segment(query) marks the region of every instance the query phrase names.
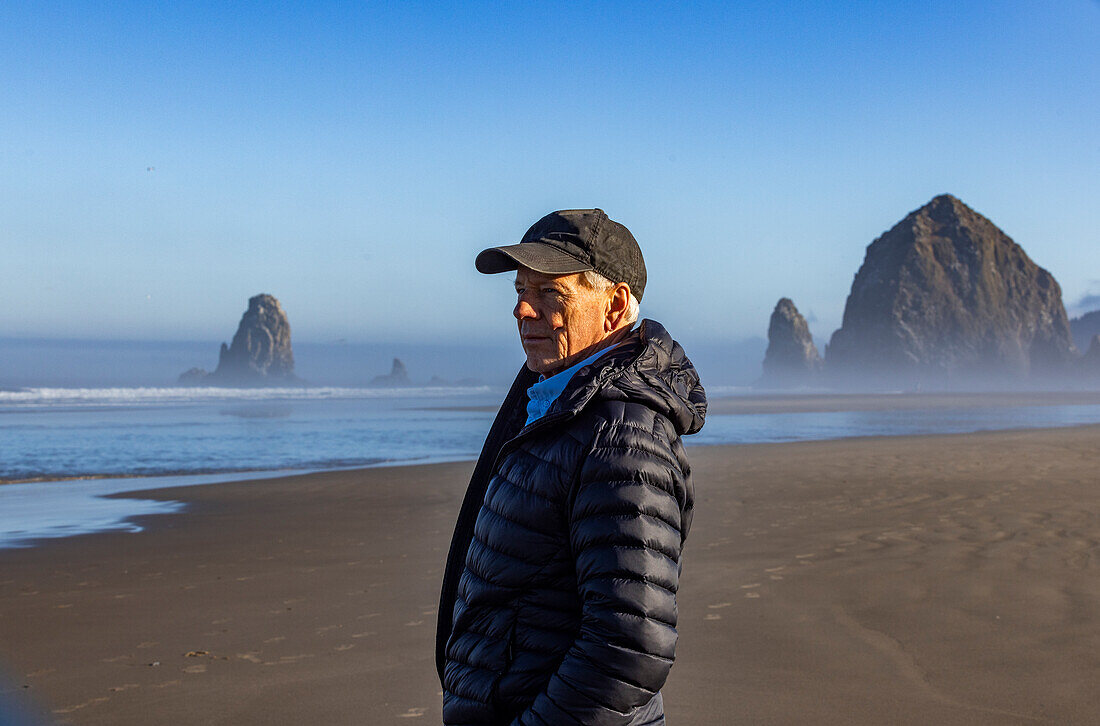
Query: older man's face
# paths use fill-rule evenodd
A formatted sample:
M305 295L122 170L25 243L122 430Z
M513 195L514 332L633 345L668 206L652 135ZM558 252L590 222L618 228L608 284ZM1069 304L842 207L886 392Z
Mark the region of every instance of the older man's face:
M527 356L527 367L548 377L589 356L610 333L606 326L610 295L590 288L584 281L581 273L551 276L520 267L517 271L515 286L518 300L513 312L517 320L522 345Z

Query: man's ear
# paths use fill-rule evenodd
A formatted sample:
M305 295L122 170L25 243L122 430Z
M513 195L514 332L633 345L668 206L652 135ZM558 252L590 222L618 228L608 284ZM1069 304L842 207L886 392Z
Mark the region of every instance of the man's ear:
M606 332L612 332L620 327L629 307L630 291L629 286L624 283L619 283L610 291L606 310L604 326Z

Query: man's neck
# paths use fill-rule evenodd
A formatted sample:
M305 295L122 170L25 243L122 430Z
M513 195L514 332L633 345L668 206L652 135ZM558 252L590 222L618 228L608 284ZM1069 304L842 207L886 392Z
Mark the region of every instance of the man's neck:
M596 343L585 348L562 360L560 364L553 369L543 374L545 378L551 377L594 355L600 351L616 345L623 340L633 327L629 325L611 332L604 338Z

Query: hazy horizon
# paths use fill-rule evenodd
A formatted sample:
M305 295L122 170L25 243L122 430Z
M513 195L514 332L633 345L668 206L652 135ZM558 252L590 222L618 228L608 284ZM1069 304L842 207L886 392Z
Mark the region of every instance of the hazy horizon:
M0 387L173 387L179 375L193 366L212 370L217 366L220 341L142 341L0 338ZM525 361L518 341L484 340L460 342L426 342L376 341L363 343L313 342L293 342L297 374L305 384L324 386L367 386L376 375L389 374L394 357L402 360L414 385L428 385L434 376L454 383L469 378L491 386L508 386ZM760 376L766 340L760 337L734 341L703 343L686 349L709 386L747 386Z

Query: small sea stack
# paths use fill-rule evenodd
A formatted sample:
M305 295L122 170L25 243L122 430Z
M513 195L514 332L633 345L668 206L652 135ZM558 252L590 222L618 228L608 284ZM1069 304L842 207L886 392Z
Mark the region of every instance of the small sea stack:
M210 373L195 367L180 375L179 383L189 385L238 386L284 385L302 382L295 376L290 326L286 315L277 299L270 294L260 294L251 297L230 345L222 342L217 369Z
M398 388L409 387L413 385L409 378L406 366L400 359L394 357L390 374L377 375L373 378L369 385L373 387L391 387Z
M757 385L763 387L794 387L812 385L821 369L822 360L815 345L806 320L791 299L783 297L779 300L771 316L768 331L768 345L763 363L763 375Z

